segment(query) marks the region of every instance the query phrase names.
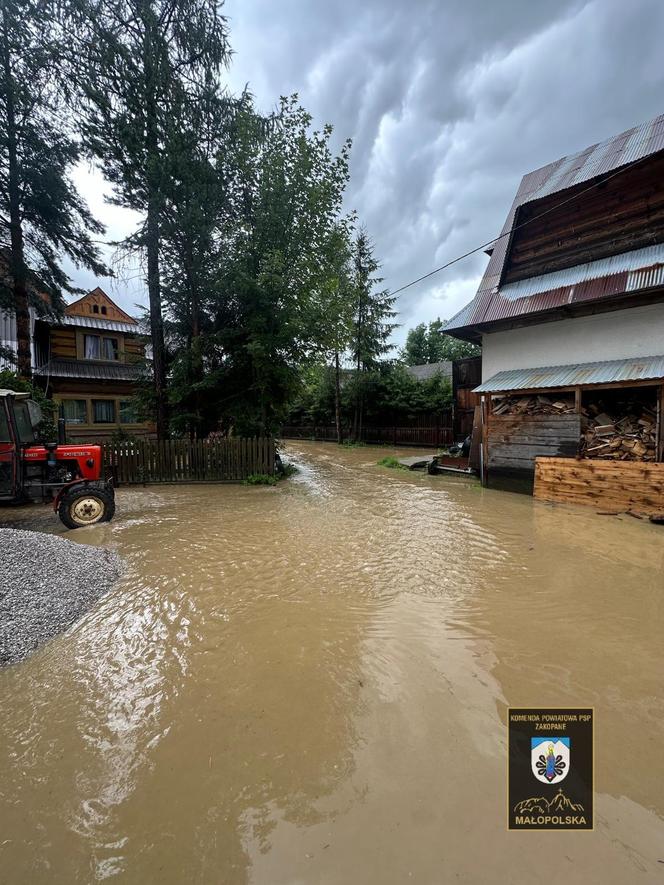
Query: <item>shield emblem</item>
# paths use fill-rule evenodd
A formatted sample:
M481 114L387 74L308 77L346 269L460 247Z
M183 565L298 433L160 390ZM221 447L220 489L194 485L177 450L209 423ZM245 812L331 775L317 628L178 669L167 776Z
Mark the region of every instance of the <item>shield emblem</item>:
M553 784L561 782L566 776L570 766L571 744L570 738L566 737L551 736L531 738L531 766L533 773L538 780L547 784Z

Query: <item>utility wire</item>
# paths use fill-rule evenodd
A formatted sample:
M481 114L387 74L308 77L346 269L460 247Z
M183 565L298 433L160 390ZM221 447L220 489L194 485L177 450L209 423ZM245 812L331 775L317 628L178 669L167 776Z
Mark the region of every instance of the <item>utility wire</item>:
M599 186L605 183L626 171L645 158L641 157L630 162L611 174L602 178L586 188L533 217L515 225L507 231L449 261L437 268L413 280L390 293L394 297L409 288L474 254L496 243L501 239L510 235L521 228L545 216L580 197Z

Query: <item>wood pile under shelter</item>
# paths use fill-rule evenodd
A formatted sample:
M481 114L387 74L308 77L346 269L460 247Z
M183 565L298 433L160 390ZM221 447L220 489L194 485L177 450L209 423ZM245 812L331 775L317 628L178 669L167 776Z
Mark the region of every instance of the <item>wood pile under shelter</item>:
M573 463L597 461L606 464L640 463L644 466L664 461L664 382L659 377L631 382L613 381L536 389L496 389L484 392L482 411L482 479L487 486L533 492L536 462L551 458L573 470ZM587 492L594 499L597 489L595 483L605 483L605 474L591 471L574 477L574 481L595 486ZM579 376L592 377L593 372L611 374L602 364L574 367ZM557 369L532 371L523 381L542 382L549 371L555 376ZM629 483L635 484L640 473L631 472L627 475ZM617 370L631 367L631 361L617 362ZM641 362L633 370L641 371ZM547 475L543 467L540 477Z
M619 412L610 413L601 411L598 405L591 403L587 406L582 407L582 434L579 453L580 457L591 459L633 461L655 461L657 457L657 411L644 405L634 404L625 404Z
M554 398L543 395L533 396L510 396L494 398L492 414L496 416L521 415L568 414L574 413L575 409L574 398Z

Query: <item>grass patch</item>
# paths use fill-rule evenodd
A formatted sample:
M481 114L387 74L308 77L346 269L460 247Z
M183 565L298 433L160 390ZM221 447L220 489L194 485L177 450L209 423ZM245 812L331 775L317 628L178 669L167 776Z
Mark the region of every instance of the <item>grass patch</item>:
M265 474L250 474L243 482L244 485L253 485L251 486L262 485L273 486L277 484L278 480L276 476Z
M243 482L244 485L257 486L261 485L270 486L276 486L281 480L299 473L299 469L295 465L288 463L283 463L279 473L275 475L261 474L250 474Z
M408 470L408 468L401 464L397 458L393 456L386 456L377 462L378 466L385 467L391 469L395 469Z

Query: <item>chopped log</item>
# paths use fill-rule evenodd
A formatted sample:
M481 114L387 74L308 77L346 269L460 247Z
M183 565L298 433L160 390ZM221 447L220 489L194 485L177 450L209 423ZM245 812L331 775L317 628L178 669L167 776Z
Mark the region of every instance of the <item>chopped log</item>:
M657 425L651 414L651 410L639 403L624 403L621 408L626 413L613 416L601 411L592 403L585 407L587 415L583 420L583 432L580 444L579 454L581 458L598 458L606 460L635 461L656 461L656 437Z

